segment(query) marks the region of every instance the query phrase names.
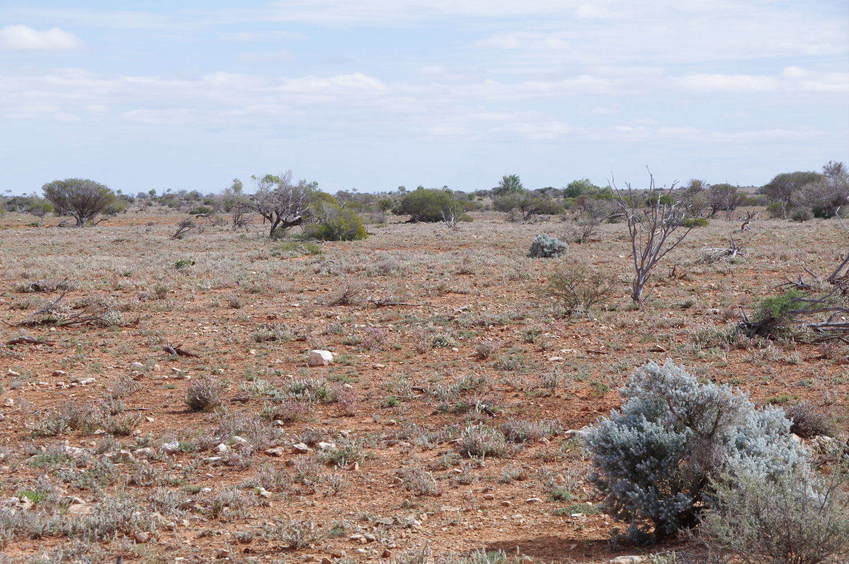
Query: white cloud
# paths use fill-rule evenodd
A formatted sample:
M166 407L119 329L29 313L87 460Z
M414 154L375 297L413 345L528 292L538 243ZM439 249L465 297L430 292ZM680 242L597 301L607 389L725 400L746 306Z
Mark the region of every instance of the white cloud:
M742 92L760 92L777 90L780 86L780 81L773 77L742 74L694 74L681 77L679 81L682 86L687 89L706 92Z
M704 92L785 92L800 91L830 93L849 92L849 73L823 72L817 72L797 67L786 67L781 73L773 76L763 75L735 74L694 74L681 76L673 80L680 86L688 90Z
M28 50L59 51L75 49L81 45L79 39L72 34L58 28L53 28L45 30L37 30L25 25L10 25L0 28L0 49L17 50Z

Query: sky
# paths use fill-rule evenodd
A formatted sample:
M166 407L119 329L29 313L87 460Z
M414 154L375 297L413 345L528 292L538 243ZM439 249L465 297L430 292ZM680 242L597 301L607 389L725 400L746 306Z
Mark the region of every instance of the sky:
M660 184L699 178L711 183L762 185L780 171L819 170L828 159L849 162L849 2L845 0L643 0L456 0L108 1L0 0L0 192L31 193L53 179L84 176L131 194L152 189L221 191L237 176L250 185L250 176L292 170L295 177L317 181L324 190L386 191L405 185L475 190L495 186L502 175L518 173L526 187L564 186L576 178L644 185L649 167Z

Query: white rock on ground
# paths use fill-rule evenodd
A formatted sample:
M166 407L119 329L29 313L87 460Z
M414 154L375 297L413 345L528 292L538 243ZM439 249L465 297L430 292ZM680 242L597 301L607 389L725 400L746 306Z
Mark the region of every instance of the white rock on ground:
M325 366L329 365L333 363L333 355L330 351L324 350L311 350L309 354L308 365L312 367L319 366Z

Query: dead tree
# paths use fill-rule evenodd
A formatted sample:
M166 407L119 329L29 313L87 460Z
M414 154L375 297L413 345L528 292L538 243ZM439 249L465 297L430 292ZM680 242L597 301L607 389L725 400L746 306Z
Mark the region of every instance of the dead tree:
M237 203L232 210L232 230L247 229L250 222L250 215L246 213L248 207L243 203Z
M839 341L849 345L849 251L825 280L815 277L812 284L807 283L800 277L798 282L790 282L780 285L794 287L800 293L788 296L788 306L779 312L771 312L751 320L743 311L743 319L740 325L747 335L770 337L775 335L777 329L792 327L807 328L815 334L814 340L820 342Z
M626 190L621 190L612 182L616 196L616 202L625 219L629 235L634 276L632 282L631 298L637 305L642 302L645 285L649 280L656 265L682 242L693 228L685 225L686 212L673 197L675 183L668 189L657 189L651 172L649 171L650 182L648 190L642 191L633 189L630 184L626 184Z
M182 239L185 234L190 231L196 227L195 223L190 219L184 219L178 224L177 229L170 237L173 240L177 240Z
M304 222L308 218L310 210L310 196L314 186L303 180L293 185L291 171L281 176L268 175L257 179L258 190L246 205L270 223L269 237L274 237L278 229L283 232Z
M741 217L742 223L740 230L741 232L745 231L750 228L750 224L752 220L756 217L757 213L756 211L748 211L745 217Z
M705 249L704 253L699 262L710 264L724 259L725 260L745 255L743 248L734 238L733 236L729 236L729 246L721 248L709 248Z

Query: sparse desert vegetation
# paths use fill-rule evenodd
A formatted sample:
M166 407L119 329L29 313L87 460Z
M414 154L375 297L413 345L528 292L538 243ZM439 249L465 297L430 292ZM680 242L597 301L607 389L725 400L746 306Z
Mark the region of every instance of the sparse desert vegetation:
M83 229L63 228L38 196L6 201L0 223L0 462L3 468L0 532L1 562L205 562L374 561L411 562L602 562L633 555L631 562L830 562L846 557L849 406L849 231L844 220L846 172L830 162L822 175L777 177L762 191L693 181L681 189L620 191L577 180L563 189L526 190L517 175L506 175L494 190L465 194L438 189L330 196L288 175L260 177L257 197L236 183L223 194L105 195L106 187L77 180L114 209L74 213ZM811 210L811 219L794 221L797 210Z

